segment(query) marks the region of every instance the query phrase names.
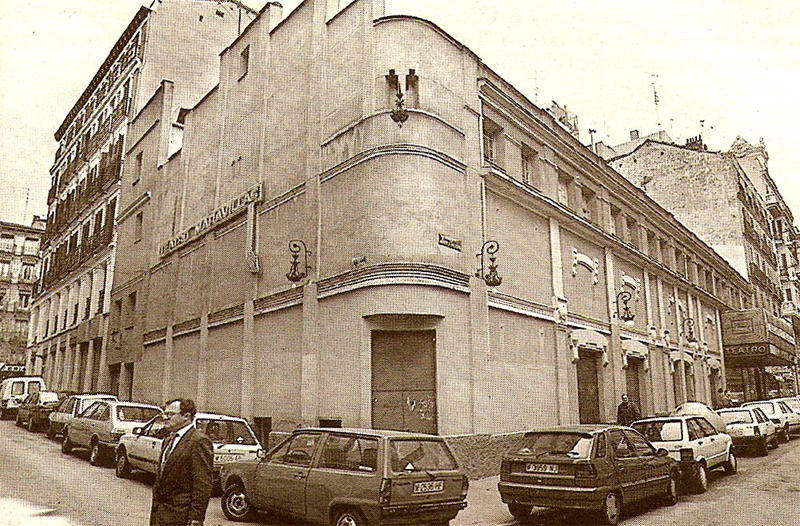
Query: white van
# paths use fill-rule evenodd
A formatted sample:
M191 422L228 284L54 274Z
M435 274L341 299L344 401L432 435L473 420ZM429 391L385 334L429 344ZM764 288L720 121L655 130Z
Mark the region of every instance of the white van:
M4 379L0 385L0 419L12 418L16 415L19 406L23 399L29 394L34 392L46 390L45 382L40 376L21 376Z

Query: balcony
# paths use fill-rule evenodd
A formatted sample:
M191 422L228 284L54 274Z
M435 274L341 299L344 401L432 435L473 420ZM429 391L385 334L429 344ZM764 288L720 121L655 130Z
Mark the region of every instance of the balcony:
M792 301L783 301L781 308L781 313L782 317L790 319L795 319L800 321L800 310L796 304Z

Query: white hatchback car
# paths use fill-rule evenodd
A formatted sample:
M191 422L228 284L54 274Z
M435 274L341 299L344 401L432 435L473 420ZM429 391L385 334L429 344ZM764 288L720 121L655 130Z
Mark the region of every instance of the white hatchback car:
M197 413L194 420L196 428L208 436L213 443L214 455L214 488L219 489L219 470L221 465L239 460L254 460L261 446L254 432L245 419L239 417L210 413ZM165 427L166 420L160 415L122 436L116 449L116 473L118 477L128 477L133 469L156 473L159 464L162 440L170 433Z
M729 408L717 410L719 414L725 422L727 431L738 451L751 447L756 449L760 455L767 455L769 446L773 445L777 446L778 439L775 426L759 407L748 407Z
M789 426L789 433L800 437L800 400L796 397L785 397L773 399L770 401L776 402L785 403L793 413L788 415L790 423Z
M706 417L695 415L677 415L673 416L641 419L632 423L632 427L647 438L657 448L665 448L669 455L680 463L682 480L688 486L698 493L705 492L708 488L708 471L720 467L727 473L737 472L737 463L732 439L728 434L719 432Z
M759 407L775 426L779 436L782 440L788 442L790 438L790 434L796 434L800 433L800 417L792 411L790 407L784 402L773 400L767 400L763 401L757 401L742 403L742 407Z

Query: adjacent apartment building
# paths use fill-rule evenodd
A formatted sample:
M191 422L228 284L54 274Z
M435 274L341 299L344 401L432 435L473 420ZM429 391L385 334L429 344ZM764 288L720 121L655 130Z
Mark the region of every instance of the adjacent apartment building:
M26 364L26 345L31 304L39 273L39 250L41 238L45 228L45 220L35 216L30 226L0 221L0 363L18 366Z
M796 335L793 325L800 317L796 306L797 288L795 240L797 236L790 211L768 171L768 156L764 143L751 144L738 136L728 152L709 151L699 135L687 141L686 146L653 139L640 141L624 155L609 158L609 164L668 210L726 259L752 286L752 294L743 298L741 310L723 315L723 341L729 388L746 400L763 399L782 391L797 393L796 374L797 368ZM619 145L613 151L626 151L625 145ZM792 389L785 380L792 380Z
M385 16L382 0L356 0L340 10L335 0L306 0L284 19L280 4L270 3L222 54L218 83L195 105L173 113L180 83L166 80L129 126L125 154L128 160L122 174L107 364L132 372L132 397L160 402L179 395L193 396L203 409L246 416L278 431L313 424L403 429L444 434L503 432L544 424L613 421L622 392L640 401L645 413L663 412L688 399L709 401L724 381L722 318L753 295L751 285L727 262L639 188L610 168L550 113L538 107L436 24L413 16Z
M130 392L130 370L118 365L109 368L106 361L107 338L106 333L116 250L116 224L122 167L125 163L127 126L155 92L164 77L180 82L175 101L178 106L196 103L216 82L220 51L236 38L256 13L235 1L197 0L161 0L138 10L56 132L54 137L59 144L51 170L51 186L48 197L47 228L42 241L43 269L40 288L32 307L32 328L29 338L29 372L44 375L51 388L81 391L108 390Z

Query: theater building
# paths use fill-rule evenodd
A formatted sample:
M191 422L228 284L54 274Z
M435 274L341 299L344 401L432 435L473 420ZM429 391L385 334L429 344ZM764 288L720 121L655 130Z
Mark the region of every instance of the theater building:
M639 401L645 414L663 412L685 399L708 400L724 379L720 315L741 305L751 286L725 261L670 214L579 142L552 114L535 105L435 23L410 16L385 16L381 0L356 0L340 10L336 1L306 0L284 18L280 5L272 2L222 54L218 84L197 104L174 112L178 82L163 81L128 129L126 156L142 162L125 166L121 183L118 245L112 301L108 364L132 364L132 398L162 401L178 395L193 396L204 410L243 415L279 431L310 424L375 427L452 434L512 431L536 425L614 420L623 391Z

